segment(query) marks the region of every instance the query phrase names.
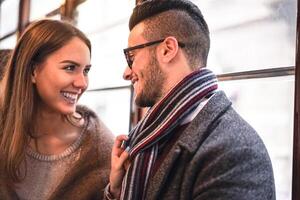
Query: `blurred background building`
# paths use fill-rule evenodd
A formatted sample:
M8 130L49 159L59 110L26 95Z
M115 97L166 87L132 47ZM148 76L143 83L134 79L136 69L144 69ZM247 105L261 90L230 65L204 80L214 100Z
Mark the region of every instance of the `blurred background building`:
M299 162L293 152L293 143L299 143L298 138L294 138L294 109L295 79L297 28L297 0L192 0L200 8L210 28L211 36L211 49L208 62L208 67L218 74L221 89L227 93L236 109L257 131L267 146L274 167L277 198L279 200L300 199L299 188L294 180L292 193L292 179L299 178L297 168L293 170L293 155L295 156L294 164ZM128 133L132 126L141 118L142 110L136 107L132 101L132 90L130 84L122 79L122 73L126 66L126 62L122 50L127 47L128 27L129 16L135 4L135 0L0 0L0 48L13 48L19 35L30 22L46 17L70 21L88 35L92 43L92 68L89 75L90 79L89 89L79 102L85 104L94 109L115 135Z

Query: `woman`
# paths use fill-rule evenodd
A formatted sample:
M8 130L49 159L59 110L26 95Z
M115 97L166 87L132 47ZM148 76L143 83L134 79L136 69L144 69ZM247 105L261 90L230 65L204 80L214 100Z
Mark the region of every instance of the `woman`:
M98 120L95 113L85 107L77 106L77 101L87 88L88 84L88 73L90 69L91 44L83 33L68 23L52 20L41 20L30 25L25 31L19 40L13 53L8 68L4 91L3 110L1 114L0 129L0 170L0 199L28 199L32 200L39 199L102 199L104 188L108 181L110 165L110 153L114 138L102 122Z

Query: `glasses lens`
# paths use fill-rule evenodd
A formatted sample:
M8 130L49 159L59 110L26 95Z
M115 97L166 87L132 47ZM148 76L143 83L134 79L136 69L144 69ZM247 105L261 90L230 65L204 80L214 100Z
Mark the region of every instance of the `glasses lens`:
M130 51L137 50L135 49L140 49L160 43L164 41L166 39L160 39L162 40L158 40L142 44L127 48L123 50L128 64L128 67L131 68L133 63L133 58L130 54Z
M124 51L124 54L129 68L131 68L132 64L132 60L131 59L128 51Z

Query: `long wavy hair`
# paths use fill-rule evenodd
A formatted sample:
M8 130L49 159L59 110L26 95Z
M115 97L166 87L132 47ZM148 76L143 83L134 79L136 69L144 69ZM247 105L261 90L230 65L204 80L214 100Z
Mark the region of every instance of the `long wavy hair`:
M0 168L7 180L12 183L18 182L22 180L20 169L21 164L24 159L26 146L29 144L34 123L34 119L38 103L38 94L31 80L34 68L37 64L41 63L51 54L61 48L74 37L80 38L88 47L91 53L91 44L88 38L79 30L69 23L55 20L46 19L37 21L28 26L18 41L7 66L7 70L5 79L4 88L3 106L0 115Z

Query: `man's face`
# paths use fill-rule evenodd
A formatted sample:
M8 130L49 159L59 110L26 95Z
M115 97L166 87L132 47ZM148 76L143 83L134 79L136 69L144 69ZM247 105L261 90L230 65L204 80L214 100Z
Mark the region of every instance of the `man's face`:
M130 70L128 66L124 72L123 79L131 81L134 88L135 96L135 102L138 106L145 107L149 107L154 105L163 95L163 89L166 78L165 74L162 71L156 56L156 50L155 48L157 45L151 46L134 50L129 53L132 58L134 60ZM132 30L129 36L128 45L130 47L142 44L149 42L150 41L145 40L142 35L144 27L142 23L140 23Z
M139 93L136 93L135 101L137 105L144 107L146 107L153 106L163 95L162 93L165 80L166 79L164 73L162 72L158 62L155 55L155 50L153 50L153 55L149 55L149 62L141 72L140 74L143 85L143 87L141 88Z

